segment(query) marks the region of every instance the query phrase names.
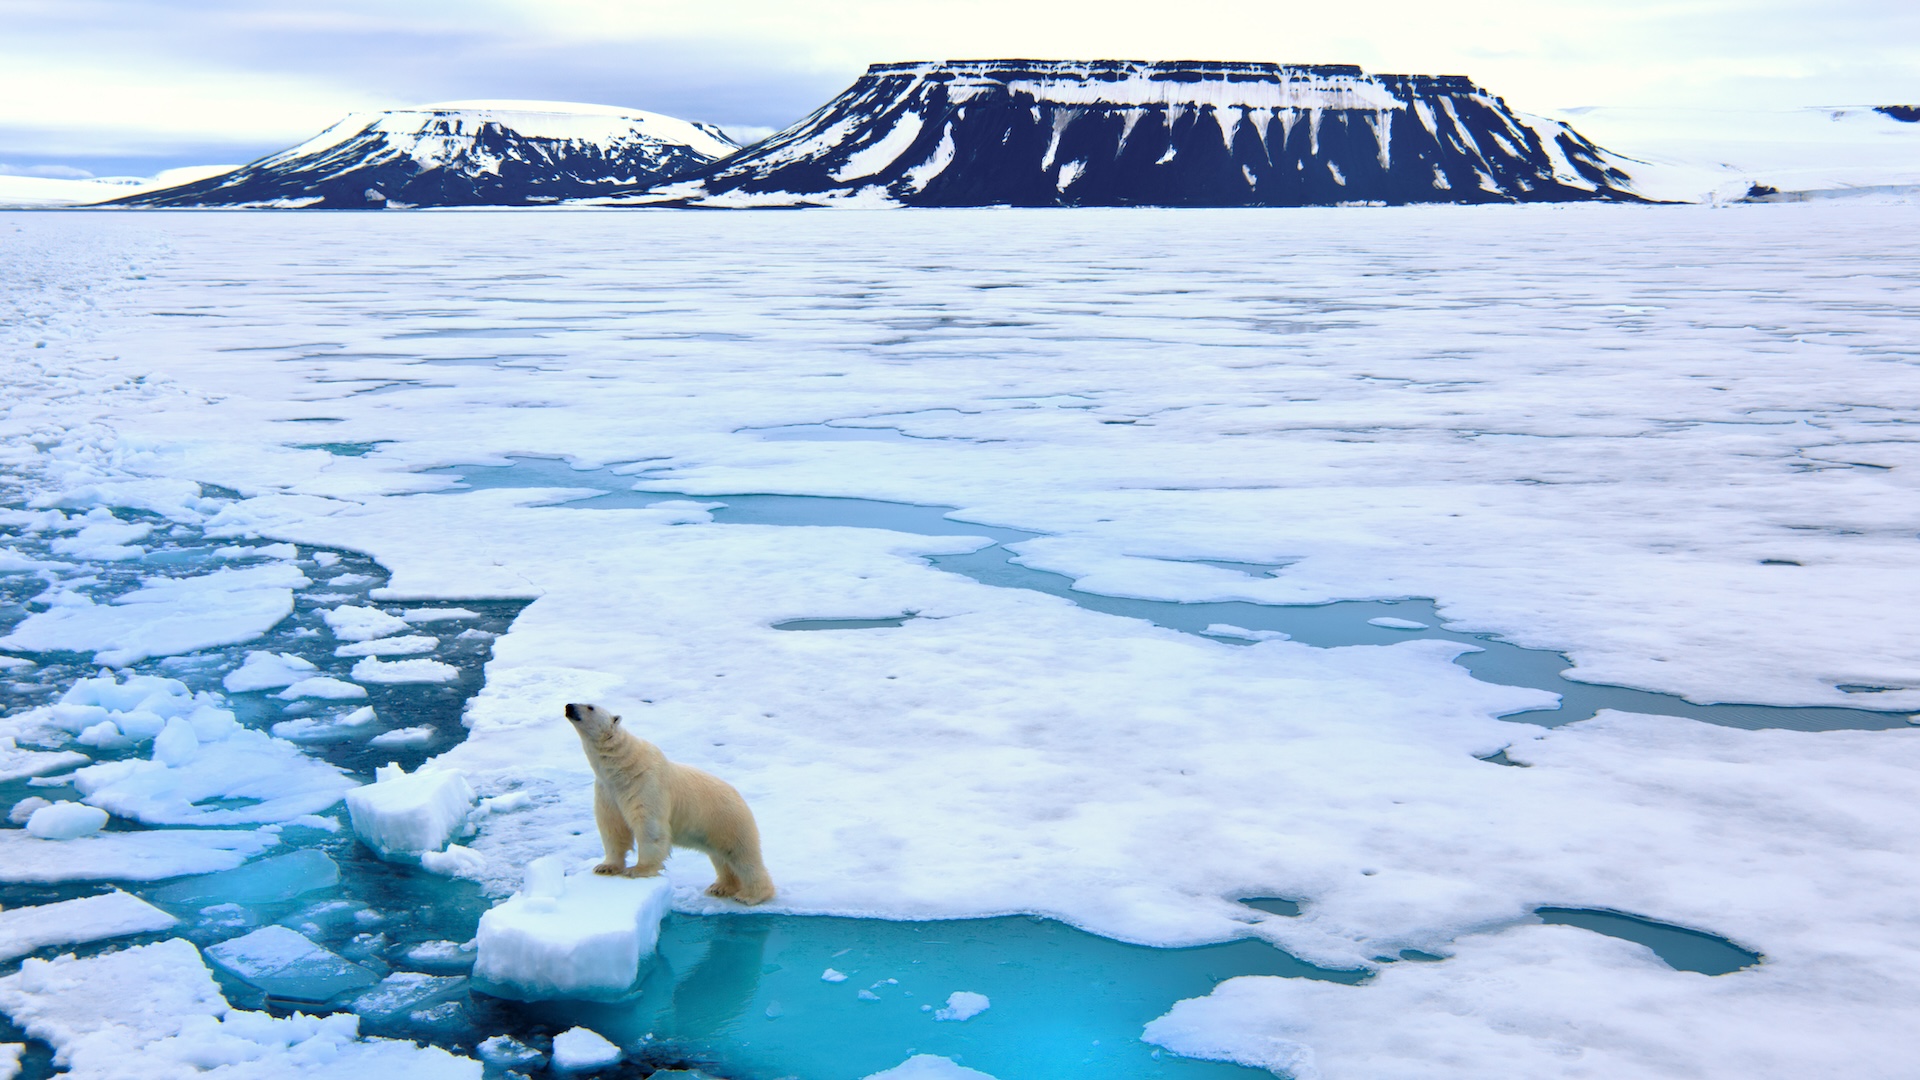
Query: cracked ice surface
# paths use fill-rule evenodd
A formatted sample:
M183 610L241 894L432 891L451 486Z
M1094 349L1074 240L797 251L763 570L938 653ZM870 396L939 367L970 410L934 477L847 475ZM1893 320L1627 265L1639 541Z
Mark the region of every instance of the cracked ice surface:
M1718 700L1919 709L1920 550L1913 501L1920 220L1906 207L1737 208L1437 208L1382 211L854 215L495 215L481 236L453 217L13 216L7 275L5 463L42 507L197 513L200 480L247 497L208 516L208 530L368 551L394 572L378 600L537 596L497 646L464 743L443 756L485 796L528 791L529 805L483 819L474 846L501 875L537 854L593 855L588 773L558 708L599 699L674 757L724 775L754 804L784 910L934 917L1035 910L1126 940L1179 944L1256 933L1333 967L1414 948L1448 957L1351 988L1241 980L1174 1010L1155 1036L1188 1053L1252 1060L1304 1046L1325 1076L1354 1075L1396 1045L1435 1075L1494 1076L1521 1059L1538 1075L1578 1075L1587 1052L1624 1077L1713 1072L1731 1047L1768 1067L1894 1077L1920 1048L1901 1018L1920 1005L1920 844L1909 827L1920 731L1754 732L1617 712L1551 731L1494 719L1546 696L1468 678L1444 641L1322 650L1288 640L1223 645L935 571L920 560L970 543L872 530L720 525L689 505L599 511L551 506L556 490L421 495L446 483L416 470L530 453L633 466L648 487L703 497L758 490L961 506L960 517L1050 534L1018 546L1022 561L1119 596L1288 603L1430 595L1449 623L1572 654L1581 677ZM1758 967L1713 979L1641 965L1631 946L1513 924L1541 903L1613 908L1720 933L1767 956ZM833 422L885 423L909 440L763 440L756 430ZM877 611L918 613L897 629L778 634L773 623ZM667 867L682 910L709 910L706 861L679 855ZM1298 897L1303 915L1247 924L1234 896ZM405 620L362 626L340 621L339 642L399 636ZM320 438L381 445L359 457L298 448ZM315 273L320 250L355 252L354 274ZM1260 579L1194 560L1285 566ZM95 519L101 548L138 542ZM1517 770L1474 761L1505 747Z

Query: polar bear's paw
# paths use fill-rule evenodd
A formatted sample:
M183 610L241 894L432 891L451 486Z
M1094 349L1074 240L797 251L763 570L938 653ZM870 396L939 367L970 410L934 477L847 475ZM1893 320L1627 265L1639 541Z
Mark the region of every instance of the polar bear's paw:
M617 864L610 862L603 862L593 867L594 874L615 876L628 874L628 869L622 864Z

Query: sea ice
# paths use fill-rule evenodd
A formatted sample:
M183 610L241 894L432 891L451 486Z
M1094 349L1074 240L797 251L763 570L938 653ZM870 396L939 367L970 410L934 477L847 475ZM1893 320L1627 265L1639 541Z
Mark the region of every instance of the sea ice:
M477 880L483 878L489 864L486 856L470 848L450 843L444 851L428 851L420 853L420 866L429 872L446 876L465 877Z
M241 667L227 674L222 681L228 692L244 692L284 687L314 676L318 668L311 662L291 653L274 653L266 651L249 651Z
M0 961L10 960L49 945L78 944L131 934L161 931L177 925L178 919L125 892L116 890L103 894L30 907L0 911Z
M26 823L26 833L43 840L67 841L94 835L102 830L110 817L105 810L75 802L56 802L34 810Z
M77 771L74 782L86 801L121 816L151 824L214 825L279 822L317 813L335 804L358 784L336 767L304 753L292 743L255 730L235 727L216 741L197 742L188 749L189 729L174 746L171 760L157 746L154 760L125 759L91 765ZM206 807L198 804L212 800L244 800L248 805Z
M345 796L353 828L363 842L381 856L440 851L466 824L474 804L474 794L462 772L426 765L410 775L397 763L376 769L376 782L351 791Z
M548 1056L508 1035L497 1035L482 1041L476 1048L479 1055L487 1063L503 1069L518 1069L525 1070L542 1068L546 1063Z
M362 683L387 684L442 683L457 680L460 676L460 669L450 664L430 659L411 659L388 662L369 656L356 663L352 671L352 677Z
M949 995L946 1006L934 1012L933 1019L940 1021L966 1021L990 1008L990 999L986 996L975 992L965 991L958 991Z
M329 700L352 700L368 697L365 687L329 676L318 676L303 679L293 683L274 696L284 700L293 700L303 698L317 698Z
M277 564L219 571L194 577L152 579L141 588L100 605L84 595L69 594L47 611L30 614L0 641L0 648L32 652L61 651L93 651L95 663L122 668L149 657L175 655L252 640L264 634L293 611L293 590L309 583L303 574L290 564Z
M269 730L276 737L299 743L339 741L357 737L379 720L372 706L364 706L346 713L320 717L299 717L274 723Z
M410 625L408 621L372 607L345 605L325 611L322 617L337 639L347 642L358 642L380 637L408 629Z
M9 812L8 821L13 824L25 825L35 811L41 808L52 804L50 800L37 796L30 796L16 803Z
M1394 617L1376 617L1366 620L1369 624L1386 628L1410 630L1428 629L1428 624L1416 621Z
M618 1061L625 1055L620 1047L590 1029L576 1026L555 1036L553 1040L552 1067L561 1071L577 1071L601 1067Z
M432 726L422 725L395 729L380 733L368 739L368 746L384 748L422 746L432 742L436 735L436 731Z
M151 894L154 899L173 904L188 906L218 901L257 905L288 900L300 895L337 884L340 879L339 867L323 852L314 848L303 848L287 854L264 859L242 867L204 875L165 885Z
M380 980L372 972L318 945L290 927L272 925L209 947L205 953L215 962L271 996L299 1002L322 1003L354 989L371 986Z
M992 1075L962 1066L947 1057L929 1054L918 1054L908 1058L903 1064L869 1075L862 1080L996 1080Z
M276 834L258 831L202 830L163 830L104 833L69 841L49 842L32 837L23 830L0 830L0 882L50 882L103 880L148 881L231 869L279 842Z
M414 1080L481 1080L481 1063L407 1041L361 1038L354 1014L278 1017L230 1008L194 945L177 938L82 959L26 960L19 972L0 979L0 1007L31 1036L52 1043L62 1076L74 1080L340 1080L401 1076Z
M481 916L476 937L475 978L527 998L588 997L620 994L632 986L643 962L654 950L661 922L671 905L672 889L667 877L629 878L583 872L563 876L560 856L545 856L529 864L524 889Z
M352 1012L366 1019L390 1021L405 1019L409 1014L458 996L465 996L468 980L461 976L440 976L411 972L393 972L371 989L353 999L348 1006Z
M844 982L848 977L848 975L830 967L824 971L820 977L822 981L833 983Z
M26 1045L22 1043L0 1043L0 1080L12 1080L20 1074L21 1060Z
M364 657L420 654L433 651L438 645L438 638L424 635L405 635L397 637L379 638L342 645L335 649L334 655L340 657Z
M72 751L39 751L19 748L13 736L0 736L0 782L40 775L87 763L89 759L83 754Z

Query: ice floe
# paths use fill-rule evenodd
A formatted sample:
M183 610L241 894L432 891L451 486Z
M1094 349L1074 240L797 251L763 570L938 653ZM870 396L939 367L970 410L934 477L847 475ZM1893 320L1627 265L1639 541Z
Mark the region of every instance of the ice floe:
M107 811L75 802L56 802L35 809L28 818L24 829L29 835L44 840L66 841L93 835L101 831L109 819Z
M364 843L382 856L440 851L466 826L476 798L464 775L456 770L426 766L410 774L397 763L376 769L376 782L347 792L346 800L354 832Z
M547 855L528 865L526 883L515 895L482 915L476 938L475 979L522 998L619 996L633 986L644 960L651 955L673 895L667 877L635 878L596 874L587 870L565 875L561 858Z
M618 1062L625 1055L620 1047L588 1028L576 1026L556 1035L553 1040L552 1067L559 1071L579 1071L598 1068Z
M109 832L67 841L46 841L28 835L24 830L0 830L0 882L51 882L112 880L147 881L232 869L280 842L273 832L199 829L171 829L133 832Z
M0 911L0 961L10 960L45 946L78 944L139 933L162 931L176 926L177 918L123 891L115 890L107 893L35 906Z
M218 570L210 574L174 579L158 578L103 605L84 595L68 593L47 611L30 614L0 640L0 648L34 652L65 651L93 652L94 662L120 668L150 657L177 655L211 647L240 643L257 638L293 612L293 590L309 584L305 576L293 565L276 563L265 566Z

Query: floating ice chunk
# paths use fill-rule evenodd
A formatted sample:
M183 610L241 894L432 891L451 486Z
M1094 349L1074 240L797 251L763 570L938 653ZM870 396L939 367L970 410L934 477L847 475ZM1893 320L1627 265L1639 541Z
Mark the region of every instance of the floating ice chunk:
M237 729L224 739L201 744L190 757L174 766L160 760L129 759L92 765L75 772L75 785L89 804L150 824L218 825L285 821L326 810L358 784L336 767L303 753L293 744L250 729ZM252 800L251 805L207 808L196 804L214 799Z
M962 1066L947 1057L929 1054L918 1054L909 1058L900 1065L884 1071L868 1075L862 1080L996 1080L991 1075Z
M410 624L439 621L474 619L481 617L480 613L468 609L455 607L457 608L426 608L406 609L400 617Z
M285 901L308 892L333 886L341 880L338 867L325 853L313 848L306 848L284 855L261 860L245 867L209 874L164 886L150 894L157 900L170 904L189 905L218 901L257 904Z
M205 1075L216 1080L278 1080L295 1077L324 1080L403 1076L411 1080L480 1080L480 1063L408 1041L360 1038L354 1014L279 1017L230 1008L194 945L177 938L83 959L65 956L50 961L26 960L18 973L0 979L0 1005L32 1036L52 1043L56 1062L72 1080L116 1080L137 1075L145 1080L187 1080Z
M298 548L289 542L254 546L230 545L215 549L211 555L215 558L234 560L242 560L254 558L267 558L285 560L295 560L299 558Z
M856 996L861 1000L872 1001L876 1001L880 1000L879 996L870 989L861 989Z
M199 750L199 740L191 723L183 718L176 717L169 720L161 732L154 737L152 749L151 760L169 767L176 767L186 764Z
M53 540L49 549L55 554L100 561L119 561L138 557L146 551L136 543L151 534L153 527L150 523L121 521L107 508L95 508L80 519L83 523L73 535Z
M0 961L10 960L48 945L78 944L132 934L168 930L179 922L171 915L127 893L117 890L105 894L0 912Z
M338 553L327 551L315 551L312 556L313 562L322 567L330 567L336 565L341 561L341 557Z
M0 882L12 883L105 880L148 881L231 869L279 842L271 833L224 830L174 830L101 834L54 844L28 835L24 830L0 830Z
M288 686L274 697L284 700L291 700L303 698L316 698L330 700L349 700L367 697L367 689L356 684L328 676L320 676L301 680Z
M103 720L86 728L76 736L76 741L81 744L99 749L118 749L133 745L136 740L130 738L112 721Z
M1371 625L1392 629L1415 630L1428 629L1428 624L1394 617L1376 617L1366 621Z
M376 986L352 1000L348 1006L353 1013L370 1020L389 1021L404 1020L410 1013L457 996L465 996L468 979L460 976L438 976L413 972L396 972L389 975Z
M1216 637L1228 637L1252 641L1289 640L1291 636L1283 632L1271 630L1253 630L1230 624L1210 624L1201 633Z
M501 814L521 809L531 804L533 798L529 792L520 790L481 800L476 809L476 813L483 816Z
M335 649L334 655L338 657L362 657L404 655L415 655L433 651L438 645L438 638L424 635L405 635L397 637L380 638L343 645Z
M40 751L20 749L12 736L0 736L0 783L86 764L89 760L86 755L71 751Z
M434 728L425 725L390 730L379 734L369 739L368 744L375 747L388 748L407 746L422 746L433 741L436 733Z
M106 811L76 802L55 802L33 811L26 824L27 834L43 840L67 841L94 835L104 827L109 817Z
M469 969L474 965L475 947L472 942L460 943L448 940L424 941L409 947L403 955L408 963L431 970Z
M31 652L62 651L95 651L94 662L120 668L150 657L176 655L258 639L293 611L293 590L309 583L295 566L277 563L241 569L226 569L195 577L152 580L140 589L101 605L84 596L74 596L44 612L32 613L0 641L0 647Z
M408 853L438 852L464 827L473 808L474 793L460 771L427 766L409 775L398 763L376 769L376 782L347 793L346 800L354 831L367 846L383 857Z
M372 607L344 605L324 612L322 617L338 640L352 642L363 641L392 634L410 628L407 621Z
M421 867L432 873L455 877L480 878L484 873L487 863L485 856L469 848L451 844L443 852L428 851L420 854Z
M620 1047L587 1028L577 1026L554 1036L552 1062L554 1070L573 1071L596 1068L618 1062L625 1055Z
M222 681L228 692L246 692L279 687L285 687L313 676L318 669L313 663L291 653L275 653L264 651L249 651L241 667L227 674Z
M830 967L824 971L820 977L822 981L832 983L844 982L848 977L848 975Z
M533 1070L543 1067L548 1059L546 1055L510 1036L498 1034L483 1041L475 1048L483 1061L498 1068L505 1069Z
M25 1048L24 1043L0 1043L0 1080L12 1080L19 1075L21 1068L21 1058Z
M372 706L364 706L347 713L324 717L301 717L274 723L270 730L275 737L297 742L318 742L339 741L357 737L379 720Z
M308 1003L322 1003L349 991L373 985L380 980L364 968L315 943L291 928L275 925L209 947L205 953L222 967L273 997Z
M41 807L52 805L52 801L36 796L29 796L15 804L8 816L9 823L20 825L25 825L33 813Z
M934 1012L934 1019L938 1021L966 1021L990 1008L990 999L986 996L975 992L957 991L949 995L946 1006Z
M618 995L632 987L644 959L655 949L661 923L671 903L672 889L666 877L628 878L583 872L554 879L560 860L550 855L530 864L526 889L481 915L476 940L475 977L520 997L537 998Z
M357 662L352 670L352 678L367 683L388 684L444 683L457 680L460 676L459 668L440 661L429 659L415 659L386 662L370 656Z

